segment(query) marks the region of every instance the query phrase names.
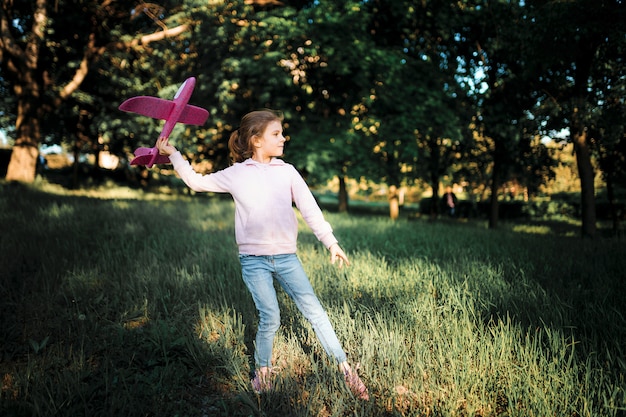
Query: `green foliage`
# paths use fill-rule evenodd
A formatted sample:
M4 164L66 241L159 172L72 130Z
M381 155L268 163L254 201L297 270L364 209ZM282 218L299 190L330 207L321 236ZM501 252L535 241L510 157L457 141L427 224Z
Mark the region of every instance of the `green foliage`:
M543 1L469 1L457 2L388 0L325 2L307 1L165 1L154 3L61 0L47 3L48 19L35 69L29 77L34 83L26 85L4 49L0 75L0 118L5 126L16 121L19 91L34 94L20 108L33 110L25 120L37 119L43 136L34 142L62 142L85 154L104 149L125 157L139 145L152 144L161 122L119 113L116 106L127 97L143 94L167 97L189 75L199 78L192 102L207 108L212 116L203 128L177 127L172 140L190 157L216 169L228 165L227 139L244 113L263 106L285 111L287 133L293 140L287 147L287 157L313 182L323 182L338 175L399 184L421 179L437 188L441 178L456 182L467 181L474 189L484 188L495 174L527 186L532 192L551 177L551 161L536 136L567 128L577 102L571 98L584 96L582 122L592 137L592 145L607 182L619 183L623 176L624 44L623 27L624 5L618 1L547 2ZM2 16L19 48L37 36L31 33L34 2L3 2ZM144 38L174 28L184 28L178 35L146 43ZM75 82L80 86L69 97L59 100L59 91ZM487 136L488 145L476 140L476 136Z
M472 137L461 132L469 123L468 114L462 111L463 94L453 77L455 70L450 64L450 57L454 50L452 39L453 25L448 24L459 14L454 7L443 6L435 2L423 2L419 5L412 2L397 3L382 1L372 2L372 36L378 47L374 66L375 80L371 94L372 102L359 127L364 136L372 141L374 173L366 176L375 180L377 175L387 183L397 185L419 178L424 179L436 189L439 177L450 170L452 163L458 158L462 141ZM437 14L438 19L432 19L433 14Z
M0 193L0 265L0 378L0 411L1 415L249 416L369 415L374 416L515 416L542 415L621 416L626 406L624 331L623 243L618 239L589 241L549 234L537 235L535 229L488 231L479 224L411 221L391 222L382 218L326 214L353 263L343 270L329 264L328 254L302 222L299 255L352 362L361 362L361 373L370 390L371 402L353 399L333 365L328 361L311 328L283 293L280 299L283 323L275 344L276 391L259 397L251 392L248 373L255 328L255 307L241 279L233 233L233 202L208 196L178 198L140 193L86 195L75 193L55 193L2 183Z

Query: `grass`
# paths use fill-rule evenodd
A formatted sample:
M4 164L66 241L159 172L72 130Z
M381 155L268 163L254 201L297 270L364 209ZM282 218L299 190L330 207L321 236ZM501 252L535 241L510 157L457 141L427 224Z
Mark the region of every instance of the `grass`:
M352 362L359 362L373 400L364 403L351 396L308 325L287 298L281 294L283 324L275 343L276 391L257 397L248 382L256 322L254 305L241 279L233 231L233 204L230 200L204 196L179 196L126 190L70 193L44 184L36 188L0 183L0 415L7 416L471 416L626 416L626 332L623 239L586 241L541 227L517 225L491 232L480 223L411 220L389 221L382 217L326 214L354 265L342 271L330 265L327 253L303 224L298 252Z

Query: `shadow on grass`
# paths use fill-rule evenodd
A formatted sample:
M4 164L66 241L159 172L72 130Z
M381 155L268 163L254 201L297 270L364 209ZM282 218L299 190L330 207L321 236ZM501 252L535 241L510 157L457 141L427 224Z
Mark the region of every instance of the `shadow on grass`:
M4 415L218 415L309 415L310 411L356 410L363 415L394 415L387 406L374 401L362 403L352 398L334 373L305 373L292 378L284 374L274 393L258 397L249 391L248 378L232 369L233 360L250 360L237 349L251 352L255 320L254 307L241 280L232 233L232 207L209 209L210 221L204 222L192 210L198 200L189 200L184 211L176 201L129 201L48 194L20 186L3 186L0 198L2 236L0 242L3 258L0 270L0 323L2 340L0 371L3 381L0 409ZM427 259L457 285L469 285L469 290L491 294L480 313L484 321L509 313L526 326L537 325L570 326L599 336L598 345L625 337L622 331L611 326L610 311L625 315L622 301L625 294L619 278L623 272L620 242L585 242L575 238L504 230L497 233L468 223L412 221L393 225L373 217L368 228L357 222L335 226L336 232L350 244L349 251L371 252L395 269L415 259ZM242 317L243 335L233 345L212 350L193 328L200 305L219 313L233 307ZM481 287L480 278L463 272L469 261L501 271L497 288ZM399 290L385 296L364 292L361 302L369 308L393 309L396 301L410 295ZM563 317L556 316L520 285L531 282L545 291L540 301L551 301L562 306ZM319 390L336 392L337 396L316 395ZM319 294L324 299L337 299L337 294ZM204 197L202 204L210 205L212 200Z

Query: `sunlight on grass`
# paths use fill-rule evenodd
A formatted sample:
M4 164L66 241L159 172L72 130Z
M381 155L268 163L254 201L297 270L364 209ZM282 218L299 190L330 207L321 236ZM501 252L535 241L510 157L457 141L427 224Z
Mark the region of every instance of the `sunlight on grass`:
M573 219L562 219L558 221L532 221L522 224L516 224L514 223L504 226L514 232L520 233L544 235L557 235L565 237L578 237L580 233L581 222Z
M57 219L68 216L72 216L74 213L75 207L67 204L60 205L53 203L46 209L42 211L42 214L51 218L55 218Z
M555 229L554 225L538 225L525 224L521 225L515 225L510 229L514 232L531 234L546 235L552 235L557 234L564 237L576 237L580 234L579 230L579 226L566 230L562 227Z
M547 226L527 225L517 225L512 228L512 229L515 233L516 232L545 235L550 233L552 232L551 228Z

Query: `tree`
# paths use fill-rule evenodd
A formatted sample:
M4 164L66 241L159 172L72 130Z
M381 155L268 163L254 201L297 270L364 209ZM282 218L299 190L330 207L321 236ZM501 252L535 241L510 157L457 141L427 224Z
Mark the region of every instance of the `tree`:
M388 52L384 51L379 53L376 75L377 80L370 93L371 99L366 107L367 111L358 116L354 129L362 135L363 148L367 153L360 166L354 168L364 177L377 182L381 181L387 184L390 217L394 220L399 217L399 188L408 177L414 174L412 170L416 164L418 156L417 136L419 123L424 117L424 109L416 99L424 89L423 84L402 82L413 67L402 54L392 50Z
M391 51L386 54L381 53L377 61L380 65L377 82L371 93L372 101L368 106L368 110L357 125L372 154L367 158L371 162L366 178L387 183L389 190L390 215L394 220L399 215L399 188L406 183L422 177L432 186L436 203L440 179L448 170L458 156L463 140L463 112L457 108L458 101L441 80L438 64L423 60L418 60L404 54Z
M626 3L620 0L582 0L574 2L555 2L543 0L526 1L528 15L533 24L531 28L533 39L544 48L537 48L533 61L538 69L540 100L546 127L557 131L566 127L569 131L569 139L574 145L581 184L582 236L593 238L596 234L596 210L595 205L594 168L592 163L593 139L590 135L590 130L598 113L596 109L605 103L605 99L599 99L597 92L610 90L612 83L623 78L626 70L623 57L626 44L626 28L623 23L626 18Z
M620 85L614 86L609 97L603 103L602 107L598 109L601 113L589 133L596 145L599 163L606 184L607 196L609 204L613 232L618 234L620 227L620 218L616 204L616 189L619 183L623 186L626 182L626 106L623 99L623 79ZM622 96L613 96L613 90Z
M288 57L280 62L288 70L295 87L291 105L295 108L291 126L297 134L297 141L289 145L289 151L296 163L303 167L306 175L313 182L323 182L337 176L339 180L339 211L348 211L348 199L346 185L346 177L360 178L364 172L362 163L368 159L365 154L369 151L361 142L354 128L354 120L358 118L364 107L363 103L368 97L372 82L371 68L375 60L375 51L367 33L367 28L370 16L368 9L359 1L317 3L299 13L297 38L293 38L287 46Z
M135 9L135 2L130 0L113 2L109 0L97 1L60 0L54 2L39 0L16 2L9 0L2 0L0 11L0 63L1 75L11 87L16 97L15 143L6 176L7 180L30 182L34 181L39 142L47 132L42 130L42 122L52 115L80 88L93 65L109 50L141 48L151 42L178 35L188 30L188 26L182 25L172 28L159 26L153 5L143 3ZM155 17L148 22L158 27L156 32L142 36L140 31L146 29L145 21L129 19L131 11ZM136 37L124 40L123 36L131 31ZM157 13L162 9L156 7Z
M261 108L270 108L285 112L286 134L290 133L289 124L292 119L291 104L296 89L288 72L281 63L292 48L291 41L299 37L297 9L275 1L212 2L189 0L185 2L185 10L192 22L196 22L188 47L193 51L194 57L182 70L188 73L197 74L198 81L194 95L199 98L197 104L209 109L210 119L206 127L198 130L197 141L190 147L189 158L199 163L205 163L207 170L220 169L230 164L227 145L229 136L237 127L242 116L247 112Z
M368 40L365 32L368 15L358 0L339 3L329 2L218 2L208 7L205 2L187 1L186 5L194 20L201 21L195 30L193 39L198 55L197 65L192 68L200 73L198 86L202 95L216 98L213 103L208 102L212 124L204 136L211 139L199 145L202 153L213 159L212 168L219 168L227 163L225 148L228 136L237 125L242 114L261 107L270 107L284 112L286 134L294 140L287 143L286 152L290 161L301 171L310 183L323 182L337 175L345 186L345 176L350 174L350 167L360 149L352 125L352 119L369 87L368 68ZM347 210L347 194L344 186L340 189L340 210Z
M373 10L372 34L379 49L377 78L373 91L373 102L369 113L368 136L379 140L374 146L375 155L380 157L379 165L383 168L382 178L394 190L404 181L422 177L431 185L433 193L432 216L436 214L440 178L448 172L459 155L464 143L472 137L464 131L469 124L469 113L466 106L465 94L454 77L457 70L455 32L459 10L457 5L433 1L417 2L395 2L379 0L371 2ZM398 195L390 194L390 204L394 213Z
M456 37L459 43L460 80L470 88L470 94L474 99L478 110L475 122L481 138L489 140L492 144L487 147L490 157L490 195L489 228L497 228L499 214L498 199L501 185L508 180L516 169L518 173L522 172L520 165L525 165L519 158L523 149L528 153L530 143L536 135L536 130L528 117L528 113L535 103L533 92L533 67L527 65L528 48L533 43L527 37L525 26L525 11L521 2L479 1L465 7L462 17L463 23ZM478 155L479 159L484 159L484 155Z

